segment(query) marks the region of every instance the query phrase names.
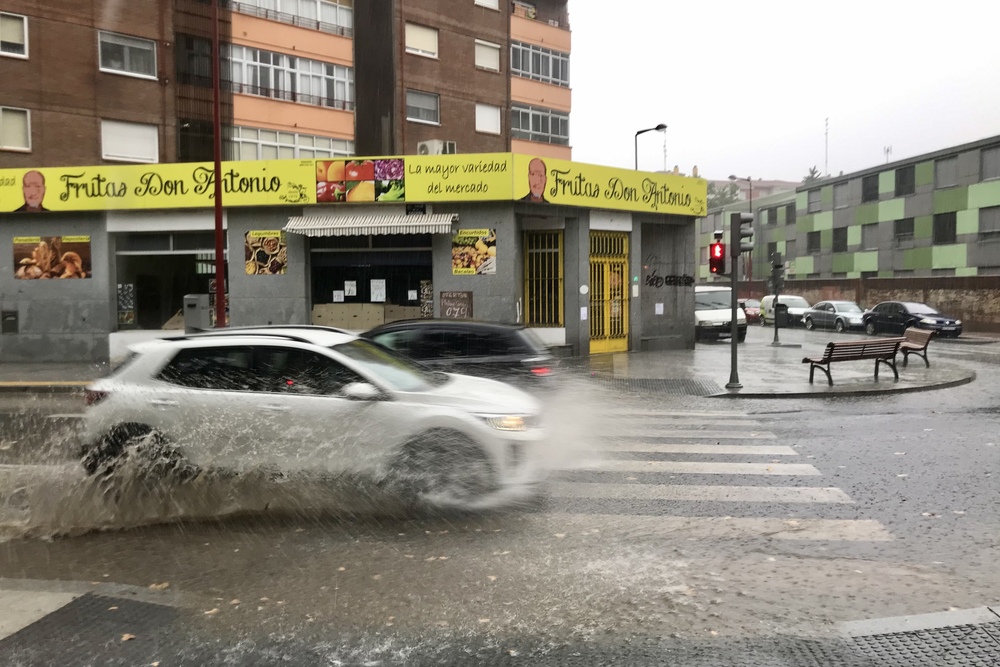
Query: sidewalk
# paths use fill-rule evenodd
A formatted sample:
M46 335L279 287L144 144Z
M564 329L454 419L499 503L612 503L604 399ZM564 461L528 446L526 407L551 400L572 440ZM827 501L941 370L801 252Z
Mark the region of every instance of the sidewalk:
M827 342L862 337L864 335L789 329L779 329L780 347L772 346L774 331L771 327L750 326L746 342L738 347L739 379L744 388L730 391L724 388L729 380L731 351L728 339L716 342L698 343L694 350L621 353L563 360L568 369L576 369L598 380L615 383L620 387L718 397L775 398L828 397L919 391L951 387L974 381L975 372L943 360L946 351L961 348L1000 354L1000 339L976 336L945 341L933 340L929 348L930 369L925 368L922 360L914 357L908 367L902 367L902 355L898 356L900 379L895 382L891 369L881 365L879 381L874 379L874 362L862 361L832 364L833 387L828 386L824 373L817 371L814 383L810 385L808 365L802 363L803 357L820 357ZM109 373L109 366L80 363L58 364L0 363L0 392L50 393L82 391L87 383Z

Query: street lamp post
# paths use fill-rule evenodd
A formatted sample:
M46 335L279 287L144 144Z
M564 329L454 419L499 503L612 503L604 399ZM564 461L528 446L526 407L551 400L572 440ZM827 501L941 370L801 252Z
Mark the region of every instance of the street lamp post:
M635 133L634 146L635 170L638 170L638 137L642 134L653 131L664 132L668 126L661 123L654 127L641 130Z
M212 42L213 132L213 151L214 165L213 169L214 189L215 271L215 300L216 328L223 328L227 326L226 318L225 279L225 237L223 228L222 187L221 177L222 143L221 110L221 45L219 21L219 0L212 0L212 21L213 25Z

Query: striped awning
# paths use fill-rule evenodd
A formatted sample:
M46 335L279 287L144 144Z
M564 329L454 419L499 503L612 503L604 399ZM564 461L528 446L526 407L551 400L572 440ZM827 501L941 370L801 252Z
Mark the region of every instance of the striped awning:
M451 225L458 220L457 214L412 214L410 215L382 215L300 216L290 217L283 231L314 237L401 234L451 234Z

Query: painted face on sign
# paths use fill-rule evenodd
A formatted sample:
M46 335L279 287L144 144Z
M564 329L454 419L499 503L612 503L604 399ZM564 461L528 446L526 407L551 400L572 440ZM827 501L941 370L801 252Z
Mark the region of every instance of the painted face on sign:
M528 169L528 176L530 197L532 201L545 201L544 197L544 193L547 182L546 165L540 158L535 158L530 161Z
M37 171L29 171L23 176L22 185L24 204L23 210L43 210L42 204L45 194L45 180L43 175Z

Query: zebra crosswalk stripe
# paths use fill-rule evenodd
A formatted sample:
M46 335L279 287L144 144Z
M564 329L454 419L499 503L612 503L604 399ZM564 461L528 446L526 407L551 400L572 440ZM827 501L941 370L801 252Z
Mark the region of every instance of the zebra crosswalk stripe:
M618 460L607 460L598 465L600 470L616 472L642 472L684 474L764 475L818 476L822 474L814 466L806 464L758 463L727 462L671 461Z
M840 488L824 487L781 487L706 485L674 485L640 484L580 483L556 481L549 485L549 495L554 498L573 499L614 499L699 501L775 503L821 503L850 504L854 502Z

